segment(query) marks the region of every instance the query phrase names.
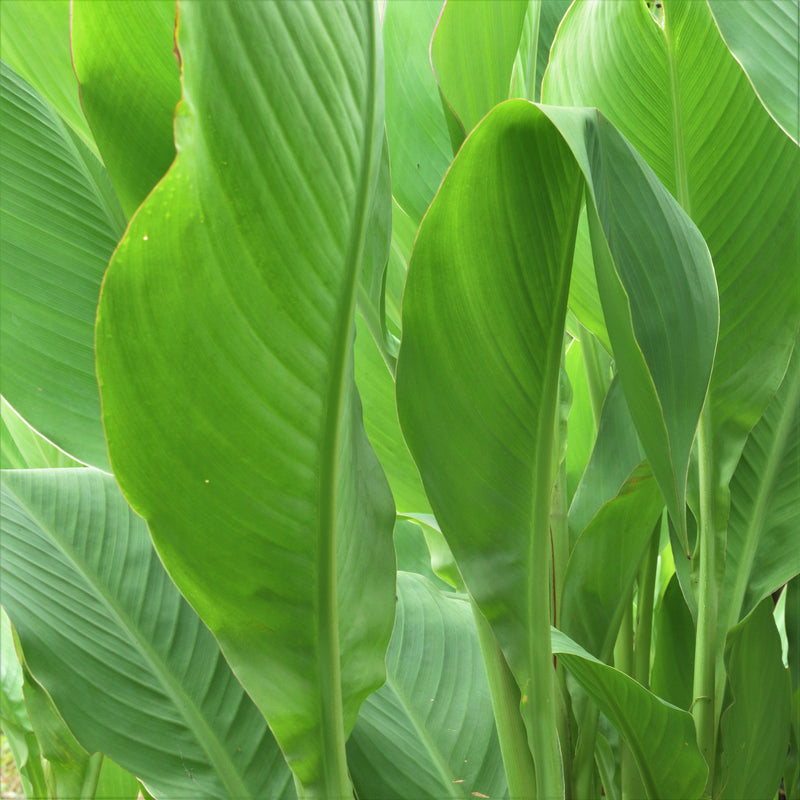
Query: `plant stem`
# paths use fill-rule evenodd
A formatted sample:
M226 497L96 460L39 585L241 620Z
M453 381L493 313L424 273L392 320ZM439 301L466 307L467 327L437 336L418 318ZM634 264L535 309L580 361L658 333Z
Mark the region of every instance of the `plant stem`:
M716 575L716 534L713 516L714 497L712 434L708 404L706 404L700 418L697 435L700 498L699 543L699 580L692 713L695 723L698 745L707 763L709 771L704 797L710 798L714 782L714 766L716 743L715 682L717 637L718 591Z
M97 791L104 755L100 752L95 752L89 758L87 768L84 776L81 793L81 796L85 798L94 798Z
M626 605L614 650L614 664L616 668L629 675L633 675L634 664L633 643L633 621L632 600L630 596ZM631 752L625 743L621 741L621 774L622 800L631 800L635 798L644 796L641 787L638 771Z
M471 605L489 685L502 756L506 774L510 797L536 800L536 776L533 760L529 749L526 731L520 712L521 693L489 624L475 602L470 598Z

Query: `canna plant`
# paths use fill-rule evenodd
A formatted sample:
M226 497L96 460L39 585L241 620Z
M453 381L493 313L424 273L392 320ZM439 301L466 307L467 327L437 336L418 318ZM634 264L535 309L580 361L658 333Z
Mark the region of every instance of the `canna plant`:
M800 491L800 180L797 0L574 0L326 2L200 2L196 0L4 0L2 7L2 479L0 716L29 797L282 798L775 798L799 798Z

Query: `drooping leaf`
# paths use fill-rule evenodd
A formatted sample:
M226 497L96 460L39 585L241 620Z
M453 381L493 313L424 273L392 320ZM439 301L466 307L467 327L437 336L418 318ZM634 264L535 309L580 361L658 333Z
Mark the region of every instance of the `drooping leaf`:
M663 28L642 3L619 0L597 3L578 0L566 14L553 47L543 89L544 103L597 106L623 133L692 218L709 244L719 289L720 325L709 404L718 485L728 485L746 438L782 379L800 321L800 296L794 289L800 277L800 150L771 120L720 36L706 3L686 0L665 0ZM764 280L764 264L770 264L770 280ZM687 355L695 349L687 342Z
M2 25L0 29L0 57L44 98L46 102L76 134L95 156L99 155L96 143L84 115L80 100L78 83L73 69L70 46L70 0L4 0L2 10Z
M800 2L796 0L761 0L755 3L744 0L708 0L717 25L727 45L741 65L767 110L796 143L800 143L800 37L796 34L800 26Z
M394 542L397 559L398 571L414 573L424 576L439 589L446 592L452 591L450 585L436 575L431 566L431 556L421 524L413 519L398 517L394 531Z
M267 719L305 790L329 793L332 773L344 793L346 777L336 757L365 697L381 684L394 613L393 505L386 481L364 432L353 374L354 307L374 177L383 137L377 9L331 3L184 4L180 8L179 44L184 92L176 123L178 158L134 218L107 272L98 315L97 346L106 433L115 474L135 509L143 515L170 574L215 635L234 670Z
M294 791L288 769L261 714L239 685L211 635L168 578L150 542L145 524L129 509L111 477L93 469L15 470L3 473L0 597L19 634L28 667L52 698L73 734L88 752L102 751L150 786L156 794L181 797L197 792L210 796L291 798Z
M126 216L131 216L165 172L174 158L173 120L180 93L179 73L174 41L176 0L74 0L71 5L71 39L73 64L80 88L81 104Z
M348 745L348 762L360 800L391 800L489 797L506 798L507 792L487 681L468 601L444 597L430 582L417 575L398 573L398 614L392 639L387 655L387 683L366 701Z
M728 635L725 650L725 660L731 695L731 704L723 714L720 724L720 765L717 772L719 797L733 800L745 797L755 800L772 800L778 789L789 744L790 727L791 685L789 671L782 665L780 642L772 615L772 601L768 598L763 601L738 625Z
M724 636L728 629L751 612L762 599L770 595L800 572L800 548L797 543L800 526L800 357L800 347L796 347L783 382L764 415L749 436L730 486L731 501L725 561L725 576L721 587L720 606L724 616L719 635Z
M121 213L108 205L109 187L99 185L103 171L89 168L94 156L67 132L65 124L26 83L3 63L0 102L3 147L0 156L0 177L4 189L0 195L0 262L2 278L0 389L10 404L43 435L79 460L107 469L108 463L100 415L100 402L94 368L93 327L101 278L123 228Z
M597 660L561 632L553 629L552 634L553 651L616 728L632 752L649 798L680 800L700 796L706 779L707 768L696 744L694 725L690 714L665 702L647 690L626 674Z
M392 174L392 192L402 210L410 217L416 229L436 191L452 158L452 153L448 129L431 66L429 53L431 38L444 0L417 0L411 3L400 0L389 0L386 6L382 32L385 51L386 79L386 125Z
M528 0L510 0L500 4L487 0L447 0L438 19L430 46L431 63L443 100L454 115L463 136L470 132L490 109L510 96L512 71L528 6Z

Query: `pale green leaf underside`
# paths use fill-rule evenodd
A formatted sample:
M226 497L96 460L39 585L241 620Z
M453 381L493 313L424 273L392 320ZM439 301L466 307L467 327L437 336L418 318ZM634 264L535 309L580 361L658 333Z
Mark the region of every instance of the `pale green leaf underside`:
M109 468L100 416L100 401L95 374L93 341L95 313L101 278L124 225L119 210L109 204L114 198L101 166L76 137L71 137L63 121L24 80L2 64L2 150L0 168L3 190L0 194L2 301L1 391L16 410L49 440L80 460L105 469Z
M411 798L472 798L475 791L492 798L503 798L507 792L486 677L468 601L446 597L421 576L398 573L398 614L387 658L387 683L366 701L348 745L348 763L360 800L407 800Z
M247 797L293 797L290 774L260 713L235 679L211 634L174 587L152 547L145 523L128 508L112 477L91 469L14 470L2 473L2 600L20 636L27 663L35 677L47 689L73 733L88 752L103 751L159 793L180 798L198 790L210 796Z
M333 743L353 726L360 703L384 680L384 657L394 614L393 507L388 487L365 436L353 374L354 309L359 266L382 141L382 95L377 79L377 17L370 6L330 3L185 4L180 7L179 41L184 95L176 119L177 160L137 213L107 272L98 316L97 345L106 432L115 474L134 507L144 516L171 575L217 637L236 674L264 713L300 781L308 787L323 781Z

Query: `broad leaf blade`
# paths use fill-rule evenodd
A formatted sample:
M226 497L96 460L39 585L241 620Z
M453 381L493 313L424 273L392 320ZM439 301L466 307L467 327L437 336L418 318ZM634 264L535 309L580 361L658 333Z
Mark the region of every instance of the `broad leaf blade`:
M664 702L627 675L597 660L555 628L552 633L553 651L620 733L633 754L649 798L677 800L700 796L706 779L707 767L696 745L694 725L690 714Z
M745 0L709 0L710 7L720 31L727 45L744 69L755 90L771 115L796 142L800 144L800 35L800 3L796 0L760 0L756 2Z
M503 798L507 793L487 681L469 604L465 599L446 598L421 576L401 572L398 576L398 615L387 657L387 683L366 701L348 745L348 762L360 800L406 800L410 798Z
M216 635L235 672L264 713L302 785L320 787L328 759L354 723L361 701L382 683L394 611L393 505L386 481L364 433L353 373L354 306L374 174L378 168L382 137L377 14L368 5L252 3L242 5L191 3L180 6L179 42L184 93L176 125L179 157L133 220L106 276L97 325L98 369L103 389L104 418L115 475L136 509L147 519L157 548L177 584Z
M176 105L180 98L179 70L174 47L176 0L75 0L71 7L72 58L80 90L81 104L93 132L101 155L126 215L130 217L168 168L175 155L173 140L173 119Z
M118 209L109 208L107 187L100 186L101 166L68 132L66 126L25 81L2 64L2 133L0 213L2 281L2 392L14 408L42 434L79 460L107 469L108 463L100 415L100 401L94 367L93 328L100 281L124 225ZM91 159L99 169L90 169Z
M15 470L2 475L2 601L18 632L28 666L53 699L72 732L88 752L103 751L161 795L181 797L196 791L213 796L248 797L293 797L290 774L260 713L235 679L211 634L173 586L151 545L145 524L129 509L111 477L93 469Z

